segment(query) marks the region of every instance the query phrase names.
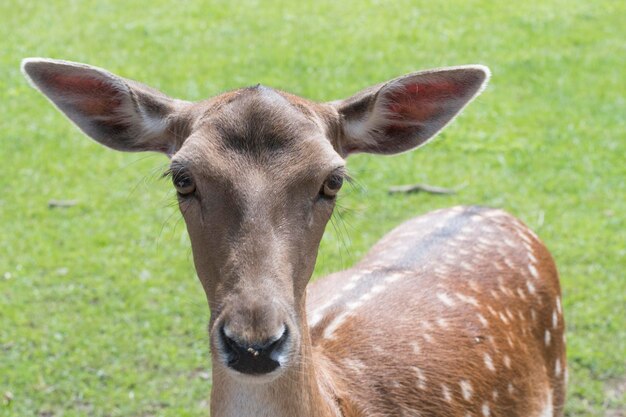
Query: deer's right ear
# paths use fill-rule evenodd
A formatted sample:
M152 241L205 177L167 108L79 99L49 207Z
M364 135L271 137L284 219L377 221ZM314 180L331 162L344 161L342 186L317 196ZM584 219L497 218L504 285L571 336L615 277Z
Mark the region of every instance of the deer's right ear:
M75 124L86 134L103 145L121 151L155 151L162 152L171 156L179 149L186 136L185 132L178 126L186 126L177 117L189 103L170 98L151 88L136 82L119 77L99 68L82 64L64 61L39 58L29 58L22 61L22 71L35 88L39 90Z

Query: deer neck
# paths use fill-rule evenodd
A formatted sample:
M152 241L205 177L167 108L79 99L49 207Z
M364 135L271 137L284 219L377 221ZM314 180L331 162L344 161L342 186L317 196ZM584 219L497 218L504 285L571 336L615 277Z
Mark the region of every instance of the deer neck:
M266 383L242 382L233 378L232 374L223 369L213 367L213 381L211 397L211 417L291 417L295 416L310 417L341 417L341 413L335 399L332 371L324 356L314 351L311 341L303 305L301 325L303 339L301 344L299 360L286 372L274 380Z

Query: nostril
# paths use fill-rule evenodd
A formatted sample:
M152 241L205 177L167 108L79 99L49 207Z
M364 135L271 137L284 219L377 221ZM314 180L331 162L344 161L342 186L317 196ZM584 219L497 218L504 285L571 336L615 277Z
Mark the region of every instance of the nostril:
M268 354L270 354L280 349L284 344L288 337L288 331L287 327L285 327L280 337L277 339L269 343L264 349L267 353Z
M280 363L276 354L284 345L288 337L288 332L286 326L278 338L265 341L261 343L254 343L250 344L241 342L228 335L223 325L220 329L220 336L222 340L222 349L226 355L227 365L232 368L240 372L251 374L261 374L270 372L279 367Z
M227 335L223 326L220 329L220 335L223 342L223 350L227 353L228 357L228 361L229 365L233 363L238 361L240 357L240 354L245 348L236 341Z

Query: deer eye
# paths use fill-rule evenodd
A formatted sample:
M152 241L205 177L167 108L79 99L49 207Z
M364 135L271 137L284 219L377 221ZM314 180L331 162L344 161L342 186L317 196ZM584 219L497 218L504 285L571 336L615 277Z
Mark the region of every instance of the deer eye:
M195 183L189 174L185 171L180 171L172 173L172 180L178 194L182 196L186 196L192 194L196 188Z
M341 188L343 184L344 178L340 173L333 173L325 180L320 190L320 196L330 199L334 198L337 194Z

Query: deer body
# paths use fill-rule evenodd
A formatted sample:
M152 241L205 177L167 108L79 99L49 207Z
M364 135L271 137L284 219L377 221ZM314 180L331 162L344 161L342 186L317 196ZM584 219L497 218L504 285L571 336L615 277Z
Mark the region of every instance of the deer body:
M413 73L367 89L345 100L319 104L262 86L236 90L196 104L172 99L150 88L88 65L34 58L22 64L26 77L83 131L105 146L124 151L159 151L171 157L170 171L192 244L195 266L211 307L210 337L213 362L212 417L333 417L562 416L566 373L564 327L557 270L548 251L533 233L517 219L499 210L465 206L433 212L405 223L384 237L356 266L308 285L315 263L319 243L345 176L345 158L356 152L394 154L425 144L480 92L490 74L484 66L468 66Z
M313 284L310 293L311 332L315 348L331 356L357 416L485 416L533 416L556 415L560 412L556 406L563 403L565 370L562 311L557 273L549 253L533 233L515 218L499 210L471 207L458 207L431 213L407 222L386 236L354 267Z

